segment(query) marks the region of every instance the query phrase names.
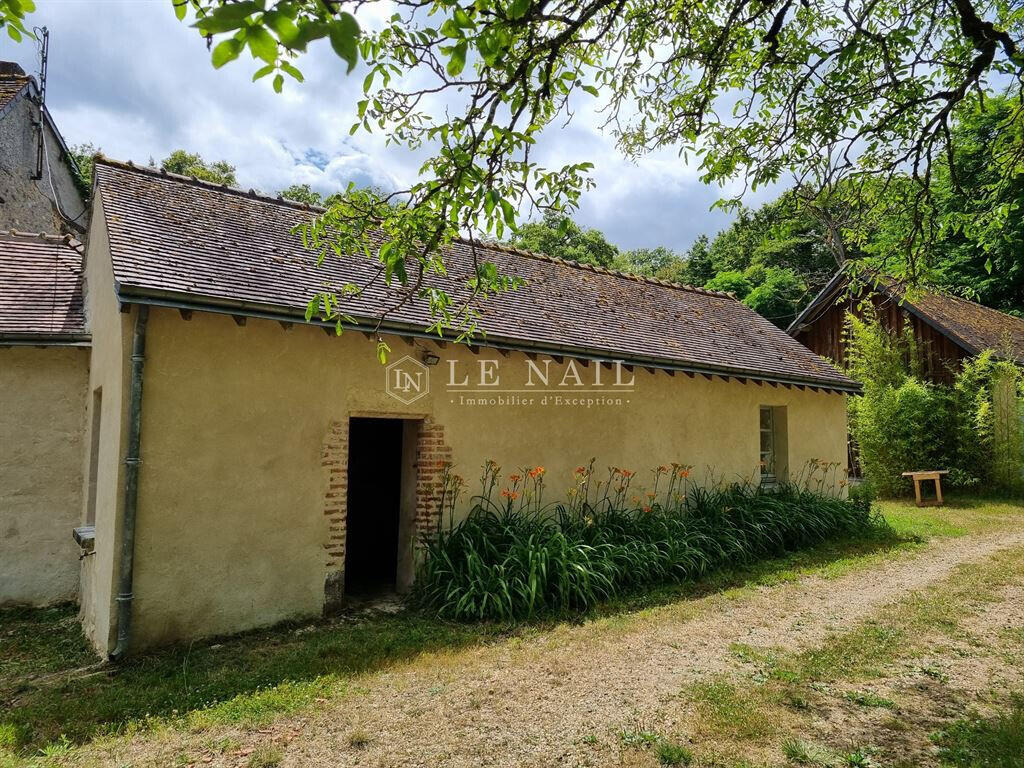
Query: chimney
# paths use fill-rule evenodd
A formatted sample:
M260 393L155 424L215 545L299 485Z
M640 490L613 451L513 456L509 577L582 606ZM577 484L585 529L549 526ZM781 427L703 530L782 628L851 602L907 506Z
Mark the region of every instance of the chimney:
M13 76L18 77L24 77L26 74L20 65L14 62L6 61L0 61L0 77L9 77Z

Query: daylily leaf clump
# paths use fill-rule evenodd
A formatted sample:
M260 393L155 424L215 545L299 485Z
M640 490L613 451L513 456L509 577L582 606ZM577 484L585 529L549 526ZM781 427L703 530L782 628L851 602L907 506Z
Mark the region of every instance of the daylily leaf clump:
M482 493L474 498L468 516L456 523L452 512L463 480L450 474L439 528L423 542L425 554L416 581L414 601L443 617L459 620L520 620L547 613L583 611L615 597L646 588L695 580L713 571L795 551L841 537L874 535L884 530L887 524L872 512L869 500L843 498L841 484L828 485L813 478L831 471L831 466L817 461L803 482L766 487L753 483L693 487L689 482L690 466L663 466L653 471L656 489L629 494L634 471L611 467L608 481L593 479L593 462L576 470L567 502L544 506L539 496L543 467L512 473L508 485L499 491L500 467L488 461L482 477Z

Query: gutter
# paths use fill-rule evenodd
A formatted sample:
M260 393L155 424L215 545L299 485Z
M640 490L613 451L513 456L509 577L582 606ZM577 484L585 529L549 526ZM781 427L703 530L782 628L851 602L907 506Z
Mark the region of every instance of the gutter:
M24 334L18 334L6 335L0 334L0 347L28 346L43 347L53 346L58 347L91 347L91 334L71 334L60 336L42 335L36 336Z
M862 387L854 382L848 385L811 379L799 379L773 375L736 368L689 365L650 358L614 354L602 349L509 341L485 337L484 343L472 345L498 349L561 356L603 362L619 360L626 364L701 375L748 379L789 386L809 387L851 394L859 394ZM130 294L119 283L116 287L118 300L125 304L138 304L183 310L195 310L228 315L244 314L245 316L282 322L300 323L332 330L336 322L312 320L307 322L303 314L283 312L274 307L242 301L221 303L197 301L187 295L183 298L170 292L161 294ZM380 332L435 341L453 342L453 339L426 332L421 326L393 322L381 326ZM342 322L342 329L371 333L376 326Z
M148 305L140 305L137 315L133 335L131 365L128 448L125 458L124 502L122 516L122 535L120 559L118 593L116 598L117 610L117 643L109 659L116 662L122 659L130 648L133 593L134 556L140 458L141 414L143 387L143 370L145 359L146 329L149 310Z

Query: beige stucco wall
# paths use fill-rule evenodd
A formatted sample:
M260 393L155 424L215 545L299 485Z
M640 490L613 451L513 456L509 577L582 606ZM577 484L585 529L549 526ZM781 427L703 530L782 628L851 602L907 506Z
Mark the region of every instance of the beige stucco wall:
M431 394L404 406L385 392L385 371L375 359L373 343L357 332L333 337L300 324L286 331L276 322L251 319L241 328L228 316L196 312L187 322L174 310L154 308L150 314L142 423L142 459L137 536L134 628L137 647L158 642L236 631L289 618L318 615L323 607L328 529L323 510L327 481L320 457L330 424L357 415L429 415L445 428L445 442L452 447L456 471L474 481L485 458L493 458L509 471L525 465L546 467L550 500L563 497L573 469L596 456L599 469L612 465L636 470L642 483L656 465L675 461L695 465L694 480L701 481L709 471L728 480L755 475L758 458L758 406L774 405L787 407L789 464L796 469L812 458L846 462L845 403L841 395L636 370L635 388L618 406L589 409L563 406L501 407L465 405L445 388L447 359L454 357L465 370L476 369L482 359L498 361L503 388L517 388L525 379L527 357L484 349L477 356L462 346L441 349L442 363L431 369ZM96 585L97 623L110 622L113 571ZM399 338L388 337L394 361L407 353L420 354ZM116 384L117 364L96 363L94 381L109 368Z
M131 325L138 310L122 314L115 299L113 275L107 251L107 235L103 217L102 201L98 198L94 202L93 214L85 263L86 299L93 341L91 363L86 395L88 409L85 423L89 425L86 448L83 452L82 503L79 512L83 520L88 517L90 451L96 446L95 520L96 532L95 553L82 560L81 585L81 615L85 632L100 652L112 649L113 629L112 613L119 539L118 523L122 501L123 454L122 448L125 426L123 394L126 386ZM97 389L101 394L99 434L95 439L90 435L94 418L93 410Z
M0 604L19 603L41 605L76 598L79 577L78 550L71 537L72 528L79 524L82 491L81 458L85 421L85 395L89 366L89 351L85 348L52 346L0 348Z

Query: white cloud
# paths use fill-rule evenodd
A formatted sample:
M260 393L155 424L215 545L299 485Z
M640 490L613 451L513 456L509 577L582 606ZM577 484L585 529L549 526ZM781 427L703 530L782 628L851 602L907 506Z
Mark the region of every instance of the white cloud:
M41 3L31 22L49 27L52 36L47 103L69 143L92 142L112 157L140 162L161 158L177 147L199 152L208 159L225 159L237 167L240 185L272 192L294 183L307 183L325 194L344 187L351 180L395 189L413 181L425 154L387 146L384 135L349 135L363 76L346 76L343 63L324 45L314 44L300 63L305 83L286 82L284 95L274 94L267 79L252 84L253 61L244 58L214 71L204 42L192 29L176 21L168 0L85 0ZM611 240L625 247L664 245L683 251L699 233L713 233L728 223L727 215L707 210L720 193L699 183L695 169L670 152L657 153L634 164L623 159L610 136L600 133L600 119L584 103L569 127L552 126L539 143L537 158L549 165L591 160L597 187L584 195L578 219L585 225L603 229ZM16 46L4 40L0 58L15 58L29 71L35 70L33 43ZM392 14L390 3L378 3L371 18L360 12L364 26L375 26Z

